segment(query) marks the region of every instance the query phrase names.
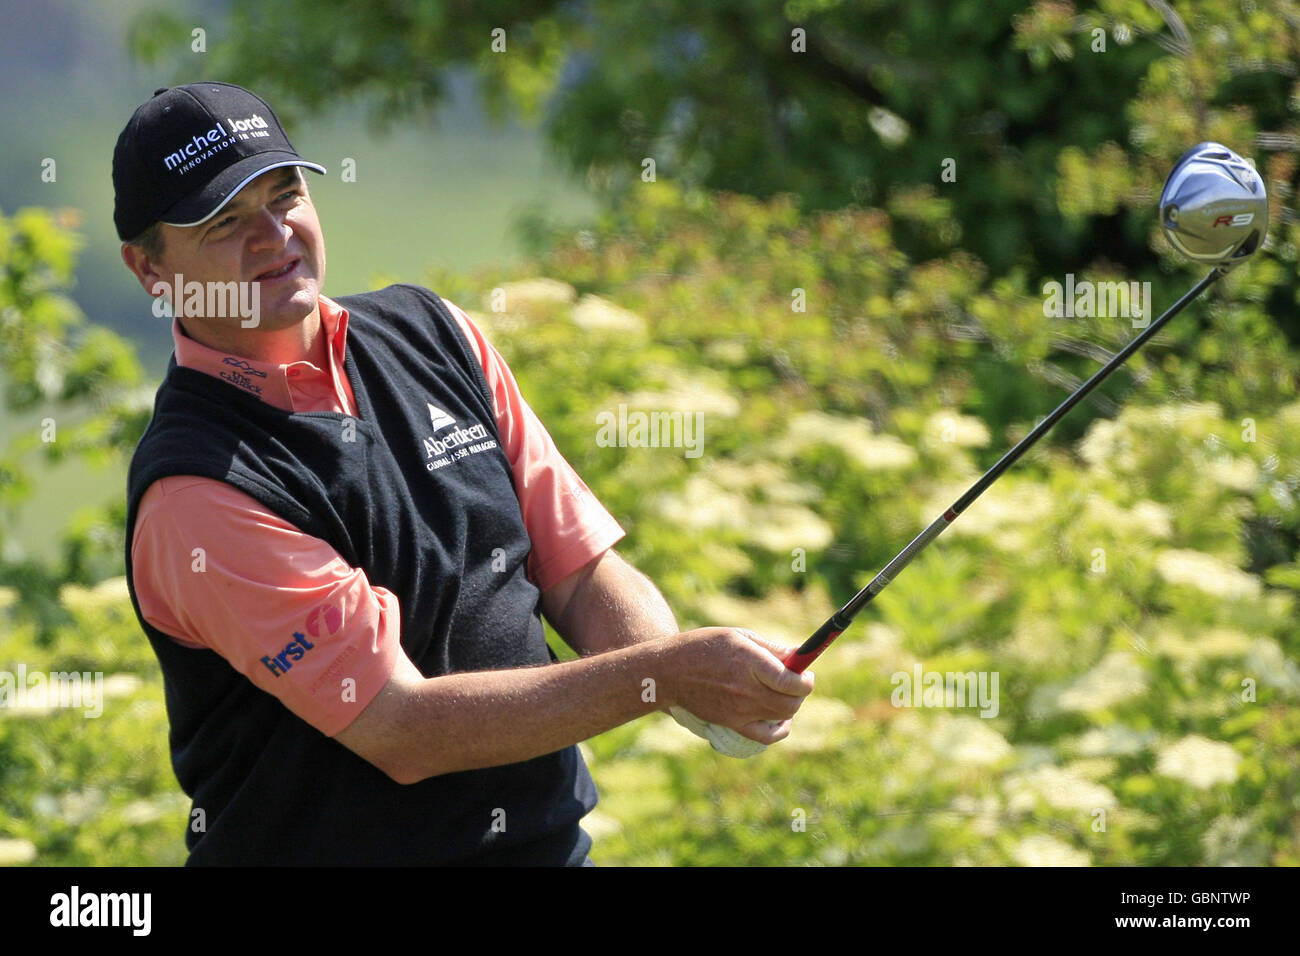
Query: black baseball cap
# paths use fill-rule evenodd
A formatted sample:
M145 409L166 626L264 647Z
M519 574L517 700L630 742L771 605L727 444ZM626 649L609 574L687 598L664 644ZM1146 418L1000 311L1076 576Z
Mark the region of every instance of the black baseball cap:
M251 180L271 169L297 164L324 175L325 167L302 159L289 141L272 109L265 101L240 86L213 81L159 89L137 109L118 138L113 157L112 175L115 192L114 222L121 240L132 240L157 221L176 226L195 226L208 220Z

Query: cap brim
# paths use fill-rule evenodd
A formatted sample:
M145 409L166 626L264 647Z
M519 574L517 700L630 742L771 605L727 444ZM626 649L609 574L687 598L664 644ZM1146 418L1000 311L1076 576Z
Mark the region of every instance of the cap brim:
M286 166L301 166L321 174L326 174L325 168L286 151L265 151L241 160L221 172L196 195L188 198L170 208L160 217L160 221L168 225L186 227L199 225L209 220L228 204L249 182L268 171Z

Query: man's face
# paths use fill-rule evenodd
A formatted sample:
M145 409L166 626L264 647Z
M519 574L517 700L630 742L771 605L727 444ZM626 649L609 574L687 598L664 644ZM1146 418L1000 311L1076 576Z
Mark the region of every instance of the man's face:
M323 233L300 168L293 166L270 170L250 182L209 221L194 227L161 226L164 254L153 264L159 279L170 287L179 273L183 282L258 282L259 322L249 333L278 331L298 324L315 309L324 278L326 260ZM240 328L241 317L204 316L206 324ZM267 274L277 271L290 264L288 273L273 278Z

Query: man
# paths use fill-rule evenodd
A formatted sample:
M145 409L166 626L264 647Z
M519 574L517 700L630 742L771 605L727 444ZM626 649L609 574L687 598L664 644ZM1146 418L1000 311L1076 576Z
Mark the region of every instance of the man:
M175 351L129 473L126 559L133 604L164 672L173 766L193 805L187 837L188 864L389 864L422 863L589 864L590 840L578 825L597 797L577 742L655 710L677 707L764 744L782 740L813 680L780 664L785 649L731 627L681 632L659 591L612 550L624 532L561 456L521 395L506 363L464 312L423 288L403 286L335 299L322 295L327 252L302 169L326 171L298 156L268 104L240 86L209 82L156 91L124 128L114 153L115 215L124 261L149 293L170 300ZM581 657L559 664L544 642L541 612ZM191 288L231 291L239 296L190 296Z

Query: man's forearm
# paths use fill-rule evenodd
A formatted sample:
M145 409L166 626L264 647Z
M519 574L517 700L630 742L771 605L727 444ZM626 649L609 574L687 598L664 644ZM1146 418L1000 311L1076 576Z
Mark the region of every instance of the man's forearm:
M421 743L409 749L403 783L411 783L434 775L512 763L560 750L663 707L663 695L670 692L673 669L671 642L649 641L572 661L536 667L454 674L424 679L415 671L415 681L402 692L407 696L400 709L404 726L393 729L404 739Z
M673 653L675 642L657 640L678 634L676 618L653 582L611 551L575 589L558 620L551 622L564 639L584 656L577 660L536 667L454 674L425 680L411 664L406 685L383 691L403 697L391 704L404 725L395 733L398 739L426 741L416 752L407 751L406 782L440 774L517 762L565 748L669 705L674 668L679 662ZM429 727L438 727L436 738L429 738Z
M553 624L564 639L583 655L598 654L644 641L676 634L679 630L675 615L651 580L612 551L572 595L561 619Z

